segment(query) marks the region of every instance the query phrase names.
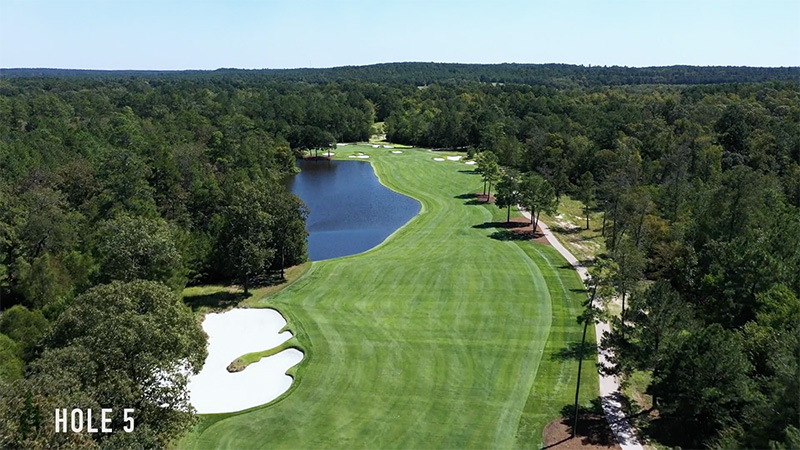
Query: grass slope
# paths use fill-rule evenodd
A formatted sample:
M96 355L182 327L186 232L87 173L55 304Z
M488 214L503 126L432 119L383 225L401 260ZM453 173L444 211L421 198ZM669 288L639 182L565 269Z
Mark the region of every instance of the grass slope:
M573 399L577 362L569 353L569 345L579 341L582 329L575 323L583 296L579 277L551 247L529 242L492 240L489 236L495 229L474 226L505 217L495 206L477 204L466 195L481 188L480 179L462 162L433 162L433 154L420 149L392 155L388 150L360 147L370 158L382 184L422 201L422 213L379 246L360 255L313 263L306 275L276 295L260 303L282 311L306 356L295 372L297 378L289 392L274 403L239 413L204 416L197 428L180 443L181 447L220 448L490 448L535 447L540 445L542 427ZM596 397L598 381L593 365L585 364L583 402Z

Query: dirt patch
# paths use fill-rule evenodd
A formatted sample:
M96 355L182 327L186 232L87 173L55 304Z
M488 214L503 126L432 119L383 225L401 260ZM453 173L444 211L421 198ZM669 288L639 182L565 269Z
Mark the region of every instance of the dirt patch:
M475 194L475 197L479 202L484 203L495 204L495 197L492 195L489 196L488 203L487 200L487 195L478 193L479 194Z
M596 414L581 415L575 438L572 438L572 424L569 418L559 418L546 425L543 431L543 437L544 449L569 450L613 450L621 449L615 438L604 417Z

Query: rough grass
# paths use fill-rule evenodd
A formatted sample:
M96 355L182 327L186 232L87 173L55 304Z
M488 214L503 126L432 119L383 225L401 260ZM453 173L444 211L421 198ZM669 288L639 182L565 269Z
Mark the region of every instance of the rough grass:
M262 351L248 353L234 360L226 369L230 372L238 372L244 370L251 364L258 362L263 358L271 356L290 348L298 348L299 346L296 339L293 337L286 341L270 349Z
M242 288L238 286L209 285L188 287L183 290L183 301L192 308L195 313L200 314L223 311L235 307L252 307L266 297L276 293L290 285L304 274L311 266L310 261L285 269L285 280L281 281L276 280L270 284L252 289L245 295Z
M590 212L590 228L586 230L586 220L582 203L562 194L559 205L555 216L542 215L541 219L550 226L551 230L558 240L579 260L590 264L596 256L605 252L605 241L602 235L602 212L594 211Z
M474 204L469 194L482 188L480 180L464 162L433 162L429 151L409 150L399 155L365 146L356 149L372 156L369 160L384 185L420 200L422 213L376 248L362 254L314 263L305 275L285 290L255 303L278 309L286 318L306 356L294 372L296 379L288 393L269 405L238 413L203 416L197 427L179 445L186 448L532 448L541 445L542 430L573 398L578 363L568 350L580 341L582 329L576 322L584 295L579 277L553 248L527 241L498 241L489 237L496 229L473 226L505 219L505 213L492 205ZM597 396L598 377L592 364L584 364L582 403Z

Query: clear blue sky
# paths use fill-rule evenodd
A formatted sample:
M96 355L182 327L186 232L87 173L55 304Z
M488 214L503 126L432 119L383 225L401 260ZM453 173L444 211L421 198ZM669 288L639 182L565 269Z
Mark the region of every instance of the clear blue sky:
M679 0L593 1L479 0L445 1L351 0L347 1L129 0L70 1L66 0L0 0L0 67L38 67L104 69L180 69L325 67L399 61L556 63L639 66L684 64L708 65L800 66L800 0Z

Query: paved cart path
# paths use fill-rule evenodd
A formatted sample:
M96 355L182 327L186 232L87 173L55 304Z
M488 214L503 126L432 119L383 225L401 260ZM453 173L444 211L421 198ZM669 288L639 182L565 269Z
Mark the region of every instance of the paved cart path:
M601 400L604 412L608 422L616 438L623 450L643 450L643 446L639 442L633 429L626 417L622 408L619 381L617 377L600 374L600 380L599 384ZM545 223L539 220L538 225L548 241L575 269L585 284L588 278L588 270L558 241ZM609 322L600 322L595 325L596 339L599 346L604 332L610 332ZM598 362L604 365L608 365L606 352L598 350ZM530 220L531 216L527 211L521 210L523 216Z

